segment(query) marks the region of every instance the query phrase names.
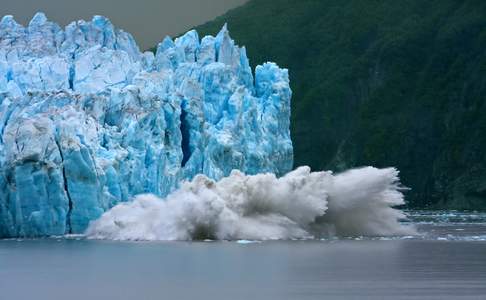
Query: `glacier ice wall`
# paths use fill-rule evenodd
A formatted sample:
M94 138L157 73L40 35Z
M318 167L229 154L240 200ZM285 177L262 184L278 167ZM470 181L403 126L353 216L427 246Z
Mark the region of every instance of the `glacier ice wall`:
M165 196L175 189L181 181L202 174L214 179L221 179L235 169L251 174L266 172L284 174L292 168L292 145L289 132L291 90L287 71L269 63L257 67L253 77L245 49L236 46L225 26L216 37L206 36L201 40L194 30L175 40L167 38L159 44L155 55L150 52L142 53L129 33L114 28L108 19L97 15L90 21L76 21L62 29L56 24L47 20L44 14L38 12L26 27L16 23L12 16L4 16L0 22L0 237L57 235L83 232L90 222L118 203L127 201L137 194L148 193Z
M133 202L119 204L91 224L86 232L88 237L98 239L129 240L182 240L207 239L230 240L244 239L251 240L301 239L336 236L382 236L415 234L414 228L402 224L398 221L405 217L402 212L391 207L404 204L400 189L397 170L393 169L362 168L335 175L329 172L310 172L309 167L301 167L279 178L272 174L262 174L247 176L238 171L232 172L230 176L216 182L200 174L191 182L186 182L176 191L163 200L151 195L139 195Z

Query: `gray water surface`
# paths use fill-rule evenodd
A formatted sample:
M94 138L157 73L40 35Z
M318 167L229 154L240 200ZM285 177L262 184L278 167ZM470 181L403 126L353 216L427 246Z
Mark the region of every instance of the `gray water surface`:
M423 235L418 237L379 239L360 238L318 241L299 241L241 244L234 242L179 242L175 243L157 242L146 243L93 241L78 239L0 240L0 299L143 299L357 299L486 299L486 241L480 238L486 234L486 223L476 222L429 222L421 220L418 225Z

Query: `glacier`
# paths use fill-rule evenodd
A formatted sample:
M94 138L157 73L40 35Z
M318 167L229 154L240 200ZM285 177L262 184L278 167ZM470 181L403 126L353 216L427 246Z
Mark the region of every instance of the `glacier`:
M142 53L131 34L118 29L105 17L96 16L90 21L74 21L63 29L38 12L27 26L19 25L12 16L4 16L0 22L0 237L25 237L59 235L84 232L90 223L118 204L129 201L136 195L147 193L165 197L178 188L181 182L192 179L199 173L216 180L230 175L233 168L247 174L268 173L283 175L291 170L293 163L293 150L289 132L291 92L288 71L271 62L258 66L253 73L244 47L240 48L231 38L226 26L215 36L199 37L197 31L191 31L174 40L168 37L158 45L156 53L148 52Z

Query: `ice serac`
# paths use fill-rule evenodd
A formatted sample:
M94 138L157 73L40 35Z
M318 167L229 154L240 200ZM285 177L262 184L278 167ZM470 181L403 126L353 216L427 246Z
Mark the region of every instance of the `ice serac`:
M283 174L291 170L293 157L289 128L291 90L287 71L272 63L257 67L253 76L245 50L235 45L226 27L215 37L208 36L201 39L194 30L175 40L168 38L158 45L156 54L141 52L130 34L114 28L108 19L97 15L90 21L75 21L63 29L48 20L42 13L37 13L27 27L17 24L11 15L3 17L0 26L0 237L57 235L83 232L90 222L118 203L127 201L137 194L148 193L165 196L178 187L181 181L202 174L216 180L229 175L234 168L249 174L265 172Z

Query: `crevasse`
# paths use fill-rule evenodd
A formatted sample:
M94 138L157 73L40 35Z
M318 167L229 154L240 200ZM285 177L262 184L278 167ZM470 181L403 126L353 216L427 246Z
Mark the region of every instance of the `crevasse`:
M16 23L12 16L3 16L0 26L0 237L59 235L84 232L89 223L120 202L126 202L137 194L148 193L165 196L178 187L181 181L202 174L217 180L229 175L234 168L248 174L267 172L283 175L291 170L293 153L289 130L291 90L287 71L270 62L257 67L253 76L245 49L238 47L230 37L226 26L216 37L206 36L201 41L196 31L191 31L176 40L168 38L158 45L156 54L140 51L131 35L114 27L106 17L96 16L90 21L76 21L62 29L56 24L47 20L44 14L38 12L26 27Z

